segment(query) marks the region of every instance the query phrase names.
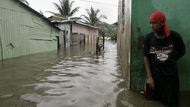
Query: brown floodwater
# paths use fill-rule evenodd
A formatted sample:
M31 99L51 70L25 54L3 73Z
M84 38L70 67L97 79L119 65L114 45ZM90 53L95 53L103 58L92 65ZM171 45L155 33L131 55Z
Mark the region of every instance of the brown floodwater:
M105 52L98 56L94 54L94 49L89 46L77 46L50 52L31 55L8 59L0 63L0 107L165 107L158 102L149 101L145 100L141 93L134 92L128 91L125 86L126 86L119 64L118 64L116 44L115 42L106 42L105 48ZM185 101L189 98L184 97Z
M56 51L24 56L5 60L0 63L0 106L3 107L114 107L116 104L116 99L118 94L121 90L120 85L124 80L121 73L119 65L117 61L116 43L111 42L107 42L105 49L105 53L99 56L95 55L93 49L83 46L77 47L73 47Z

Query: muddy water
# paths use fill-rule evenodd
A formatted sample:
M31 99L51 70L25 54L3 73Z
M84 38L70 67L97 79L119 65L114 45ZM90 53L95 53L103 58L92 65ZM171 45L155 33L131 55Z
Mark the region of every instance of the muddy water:
M116 99L118 94L124 86L120 87L123 82L122 74L119 67L117 60L116 43L107 42L105 49L105 53L99 56L94 55L93 53L84 47L73 47L66 50L61 50L58 52L51 52L39 54L32 55L16 58L5 60L0 66L0 103L1 107L116 107Z
M99 56L94 55L94 52L88 47L83 46L79 47L73 47L63 50L51 52L32 55L9 59L4 61L0 63L0 107L166 107L158 102L149 101L145 100L143 96L137 92L133 92L126 90L126 85L123 78L122 73L118 64L116 48L116 44L112 42L106 42L105 53ZM188 107L187 104L189 98L185 92L182 102L182 107Z

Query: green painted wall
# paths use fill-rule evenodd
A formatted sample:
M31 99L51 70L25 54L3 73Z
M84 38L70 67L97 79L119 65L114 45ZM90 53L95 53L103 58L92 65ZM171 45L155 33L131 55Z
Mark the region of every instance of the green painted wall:
M132 37L131 42L131 72L131 84L132 82L131 88L134 90L139 90L143 89L145 80L145 74L143 62L142 48L137 46L137 44L141 42L138 42L138 38L145 36L148 32L152 31L151 30L149 26L149 15L155 10L162 11L166 14L167 20L167 24L169 25L170 29L178 31L181 35L185 43L186 47L186 55L181 59L179 61L178 66L179 64L180 80L180 84L181 90L190 90L190 68L189 70L190 62L190 23L188 23L190 18L190 13L189 15L190 7L190 1L188 0L159 0L133 0L132 5L132 25L131 23L132 28L131 33Z
M59 31L53 27L42 18L38 15L24 7L20 4L14 0L1 0L0 3L0 54L0 59L10 58L24 55L36 53L49 51L58 49L57 48L57 41L55 36L59 36Z
M169 0L119 0L119 9L118 22L119 26L118 35L118 52L120 64L123 72L127 81L128 88L129 88L136 91L143 90L145 81L145 71L143 63L142 44L143 37L145 37L147 33L151 31L149 24L149 17L152 12L156 10L161 11L162 11L166 14L167 20L167 24L169 25L170 29L178 31L181 35L185 43L186 47L186 52L185 56L181 59L180 59L178 64L179 68L180 80L180 88L183 92L184 91L190 90L190 69L188 68L190 65L190 49L189 51L190 45L190 26L189 21L190 17L189 10L190 12L189 4L190 6L190 1L186 0L180 0L182 1L174 0L172 2Z

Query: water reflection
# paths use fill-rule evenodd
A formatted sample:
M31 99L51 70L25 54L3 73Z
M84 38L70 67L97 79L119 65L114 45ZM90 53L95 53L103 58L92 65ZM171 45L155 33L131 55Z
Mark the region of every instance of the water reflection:
M1 62L0 69L0 79L3 81L0 81L0 101L1 105L5 107L12 106L18 107L22 106L33 107L116 107L116 100L117 96L121 89L118 84L123 81L122 76L117 60L117 56L116 47L115 43L107 42L105 49L105 53L100 56L93 55L95 53L86 47L72 47L65 50L61 50L57 53L58 52L52 52L21 57L12 59L5 60L3 65Z
M116 44L111 42L106 42L105 52L103 55L99 56L94 55L94 52L90 49L85 49L90 46L82 47L73 47L62 50L45 53L38 54L26 56L5 60L4 63L0 63L0 103L1 107L165 107L158 102L149 101L145 100L143 96L139 93L126 90L126 83L123 78L122 73L118 64L117 59ZM189 103L189 92L181 93L181 103L180 107L188 107Z

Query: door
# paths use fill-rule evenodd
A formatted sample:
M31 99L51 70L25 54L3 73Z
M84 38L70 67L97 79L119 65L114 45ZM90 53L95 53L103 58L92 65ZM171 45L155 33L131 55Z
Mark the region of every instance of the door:
M66 31L64 29L63 38L64 43L63 41L64 44L64 47L67 47L67 43L66 39L67 39L66 35Z

